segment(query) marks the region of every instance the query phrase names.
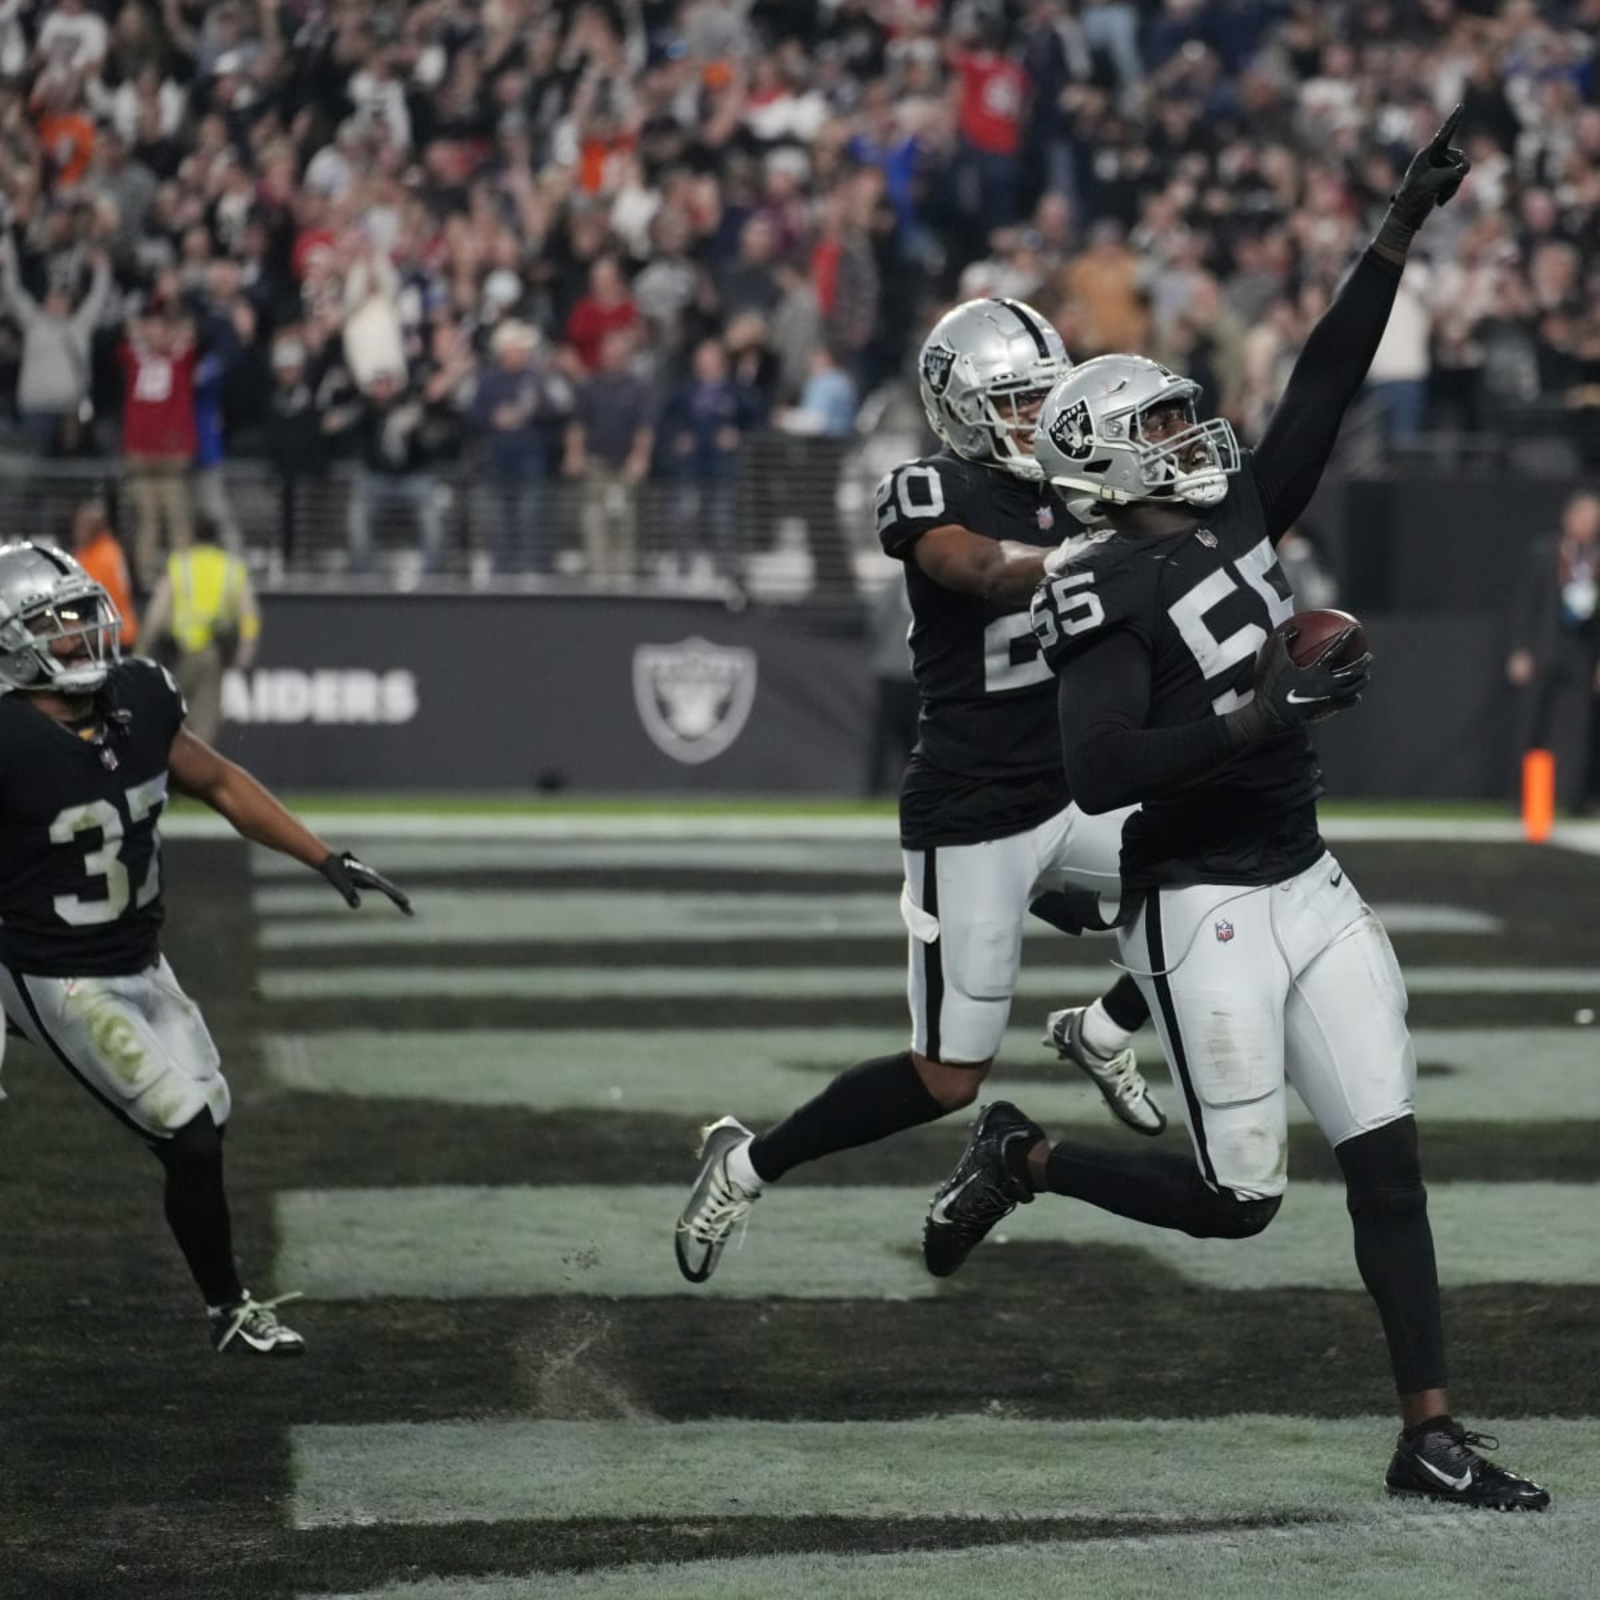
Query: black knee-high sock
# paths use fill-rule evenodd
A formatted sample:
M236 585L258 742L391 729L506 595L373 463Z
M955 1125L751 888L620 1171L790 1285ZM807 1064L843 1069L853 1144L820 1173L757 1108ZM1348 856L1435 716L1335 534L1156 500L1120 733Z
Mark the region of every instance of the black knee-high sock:
M164 1207L166 1219L207 1305L220 1306L239 1300L243 1294L233 1256L230 1216L223 1181L222 1134L207 1110L169 1139L151 1147L165 1169Z
M1265 1227L1279 1207L1279 1198L1250 1200L1209 1188L1190 1157L1160 1152L1121 1152L1062 1142L1053 1146L1046 1164L1046 1183L1051 1192L1079 1199L1120 1216L1199 1237L1247 1237Z
M1149 1008L1134 978L1125 973L1101 998L1101 1003L1110 1019L1118 1026L1131 1033L1136 1031L1148 1021L1150 1016Z
M927 1091L909 1053L864 1061L839 1074L823 1091L752 1142L749 1155L758 1176L773 1181L798 1165L838 1151L874 1142L894 1133L935 1120L945 1114L945 1108Z
M1407 1116L1339 1144L1335 1149L1347 1183L1347 1204L1352 1218L1356 1261L1363 1281L1379 1310L1399 1394L1411 1394L1446 1386L1442 1320L1435 1253L1427 1212L1414 1117Z

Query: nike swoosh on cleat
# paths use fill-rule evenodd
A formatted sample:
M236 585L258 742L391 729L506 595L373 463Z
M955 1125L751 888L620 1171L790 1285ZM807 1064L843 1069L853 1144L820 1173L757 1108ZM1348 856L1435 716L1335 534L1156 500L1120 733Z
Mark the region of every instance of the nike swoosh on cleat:
M1474 1477L1470 1470L1458 1479L1443 1472L1433 1466L1421 1456L1416 1456L1417 1463L1439 1482L1455 1492L1463 1492L1471 1486Z
M950 1204L955 1201L966 1188L976 1181L981 1174L974 1172L956 1188L948 1193L938 1196L930 1208L928 1221L941 1225L950 1225L947 1211Z
M1337 887L1343 882L1344 876L1342 869L1333 875L1330 881L1331 886Z

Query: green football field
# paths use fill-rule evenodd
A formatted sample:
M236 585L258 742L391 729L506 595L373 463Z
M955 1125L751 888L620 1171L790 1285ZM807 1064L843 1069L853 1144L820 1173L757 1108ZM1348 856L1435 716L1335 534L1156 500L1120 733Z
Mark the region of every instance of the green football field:
M299 1363L216 1357L160 1213L158 1165L48 1059L12 1040L0 1120L0 1600L517 1599L528 1597L1226 1596L1228 1600L1594 1596L1600 1542L1600 852L1519 844L1448 820L1388 838L1381 822L1348 819L1333 848L1388 923L1411 986L1425 1164L1443 1277L1456 1411L1557 1499L1548 1516L1503 1518L1387 1501L1381 1487L1393 1430L1381 1334L1355 1273L1336 1163L1303 1116L1291 1128L1290 1195L1262 1238L1233 1244L1154 1233L1049 1197L1016 1213L955 1279L927 1278L917 1248L924 1202L964 1142L965 1117L799 1171L762 1201L710 1284L694 1291L677 1276L670 1241L701 1121L728 1111L760 1126L853 1062L905 1043L897 851L882 812L840 813L828 827L773 808L760 815L684 811L666 828L625 810L521 829L339 819L334 834L414 891L414 922L373 901L353 915L311 874L235 841L180 836L166 846L170 957L220 1043L236 1098L227 1152L240 1254L255 1291L304 1291L288 1315L310 1344ZM1111 945L1037 930L994 1087L1049 1124L1112 1143L1131 1139L1036 1041L1045 1010L1103 987ZM1147 1038L1145 1065L1170 1111L1175 1098Z

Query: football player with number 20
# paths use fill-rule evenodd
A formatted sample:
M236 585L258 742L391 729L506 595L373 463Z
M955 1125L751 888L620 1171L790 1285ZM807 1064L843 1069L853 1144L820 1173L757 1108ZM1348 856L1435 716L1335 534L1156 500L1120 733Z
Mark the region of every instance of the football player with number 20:
M409 914L407 896L351 855L335 853L246 772L186 730L184 701L166 670L145 660L120 659L120 619L106 591L71 557L46 547L15 543L0 550L0 776L0 999L11 1027L56 1060L113 1115L147 1142L165 1169L165 1217L207 1306L212 1345L270 1355L300 1354L304 1340L276 1316L277 1300L256 1300L241 1284L233 1254L221 1149L231 1096L205 1023L160 951L157 935L164 916L158 821L171 786L212 806L245 838L280 851L321 872L353 908L364 890L377 890Z
M921 709L918 741L904 778L899 805L905 877L900 910L909 931L910 1049L854 1065L775 1127L756 1136L730 1116L706 1130L700 1171L675 1232L679 1267L692 1282L711 1276L730 1231L768 1184L802 1163L932 1121L971 1104L999 1048L1009 1016L1029 909L1069 932L1094 925L1119 896L1118 858L1124 814L1091 818L1070 802L1061 759L1053 677L1034 641L1026 606L1064 534L1065 507L1033 459L1033 431L1044 396L1071 367L1058 333L1037 311L1017 301L966 301L937 322L920 352L921 392L930 423L946 449L891 471L876 493L877 528L885 550L903 563L913 619L910 641ZM1094 1005L1051 1013L1046 1041L1091 1076L1114 1113L1136 1131L1158 1135L1165 1124L1139 1073L1128 1040L1149 1014L1135 983L1125 977Z
M1048 478L1068 493L1100 498L1111 530L1040 587L1031 614L1046 661L1059 674L1062 741L1069 781L1080 802L1101 813L1141 801L1124 834L1121 960L1144 988L1180 1092L1193 1155L1099 1150L1050 1139L1012 1104L986 1107L957 1169L937 1193L924 1244L929 1270L948 1274L1011 1208L1045 1190L1195 1237L1245 1239L1270 1225L1286 1188L1288 1082L1335 1149L1344 1178L1359 1272L1381 1315L1403 1421L1386 1480L1390 1491L1485 1508L1543 1510L1547 1491L1486 1459L1448 1408L1437 1274L1413 1110L1415 1067L1403 980L1385 932L1320 838L1315 804L1322 782L1306 724L1352 707L1366 683L1370 658L1297 664L1279 627L1294 609L1273 549L1307 505L1383 333L1413 234L1457 189L1470 165L1451 143L1459 108L1409 165L1381 229L1309 337L1255 451L1240 451L1226 421L1196 418L1197 385L1140 356L1108 355L1078 366L1049 396L1035 448Z

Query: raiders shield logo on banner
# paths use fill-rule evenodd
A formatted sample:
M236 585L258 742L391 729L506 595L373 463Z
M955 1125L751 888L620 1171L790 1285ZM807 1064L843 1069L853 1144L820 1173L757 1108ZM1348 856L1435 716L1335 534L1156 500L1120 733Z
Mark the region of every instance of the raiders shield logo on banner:
M669 757L687 765L711 760L729 748L743 730L752 709L757 680L757 657L753 650L715 645L696 636L671 645L639 645L633 653L633 683L635 700L643 726L653 743Z
M936 395L942 395L948 384L956 355L954 350L944 345L937 345L924 350L922 361L922 376L929 389Z

